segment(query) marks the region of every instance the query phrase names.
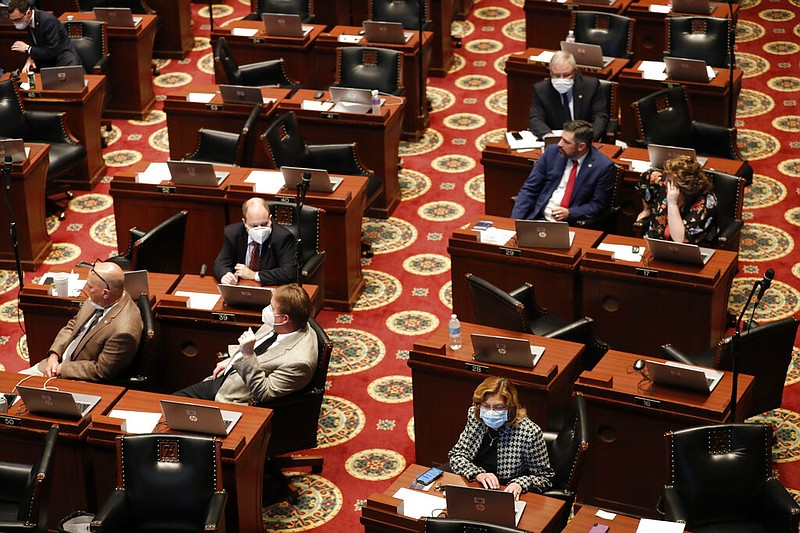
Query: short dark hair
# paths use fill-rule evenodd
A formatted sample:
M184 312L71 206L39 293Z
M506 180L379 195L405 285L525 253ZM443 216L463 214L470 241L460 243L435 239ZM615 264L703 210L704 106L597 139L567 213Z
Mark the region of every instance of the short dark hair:
M8 12L11 13L16 10L21 13L25 13L31 8L29 0L10 0L8 6Z
M312 305L306 290L294 283L276 288L273 293L273 298L279 299L281 308L280 311L288 316L294 326L299 329L305 326L312 311Z
M574 132L574 139L577 144L582 142L590 146L594 137L594 133L592 124L584 120L574 120L564 123L564 131Z

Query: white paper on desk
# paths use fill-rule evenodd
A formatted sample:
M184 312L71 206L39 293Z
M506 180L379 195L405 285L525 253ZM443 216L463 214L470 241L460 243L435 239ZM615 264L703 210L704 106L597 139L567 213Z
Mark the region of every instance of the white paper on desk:
M510 149L515 150L531 149L543 146L544 142L539 142L531 131L526 130L522 130L516 133L522 138L516 139L513 132L507 132L505 136Z
M626 245L618 245L602 243L596 247L600 250L609 251L613 253L612 259L638 263L641 261L644 250L642 245L639 248L639 252L633 252L633 247Z
M640 172L638 173L644 172L650 168L650 160L646 161L630 159L622 158L620 160L629 162L631 163L630 170L636 172Z
M231 35L236 36L240 36L249 37L253 36L257 34L259 30L250 28L233 28L231 31Z
M154 163L150 163L147 169L143 172L138 173L136 179L136 183L155 184L159 184L163 181L171 179L171 175L166 162L156 162Z
M652 4L648 7L650 12L659 13L669 13L671 10L671 5L667 4L668 5L656 4Z
M645 79L657 80L661 81L667 78L665 63L654 61L643 61L639 68L642 73L642 77Z
M277 101L275 98L263 97L262 98L262 103L264 104L268 104L273 103Z
M323 111L328 111L334 106L333 102L310 100L304 100L301 104L301 109L306 110Z
M660 71L664 71L666 67L665 62L644 60L640 64L637 70L642 71L655 70Z
M132 411L115 409L110 412L108 416L125 420L125 432L135 434L148 434L153 432L161 417L162 413Z
M275 194L284 186L285 181L281 172L279 171L267 171L255 170L250 172L244 181L247 183L254 183L253 189L255 193Z
M188 308L195 309L212 310L221 297L220 294L201 293L188 291L177 291L174 295L179 296L188 297L189 299L187 304Z
M492 227L480 232L479 233L479 239L481 243L500 245L505 245L515 235L515 231L511 230L506 230Z
M214 97L216 93L200 93L190 92L187 97L187 102L204 103L209 103Z
M358 43L363 40L363 36L359 35L351 35L343 34L339 35L337 41L345 43Z
M655 520L642 518L637 528L636 533L682 533L684 530L685 524L674 522Z
M555 52L551 51L544 51L535 56L529 56L528 61L536 61L540 62L549 63Z
M515 500L515 526L518 526L523 513L526 506L527 502L520 500Z
M595 514L597 517L602 518L608 520L612 520L616 517L616 513L610 512L599 508Z
M716 77L717 73L712 67L707 65L706 67L709 80L713 80Z
M416 519L423 517L431 517L436 510L442 511L446 509L446 502L445 498L405 488L401 488L392 496L403 501L403 515Z

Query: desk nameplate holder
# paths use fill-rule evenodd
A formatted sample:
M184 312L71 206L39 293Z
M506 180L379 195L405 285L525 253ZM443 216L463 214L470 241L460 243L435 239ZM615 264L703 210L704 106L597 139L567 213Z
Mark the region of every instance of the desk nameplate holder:
M177 192L177 187L173 185L156 185L156 189L159 193L166 194L176 194Z
M12 416L5 414L0 414L0 425L10 427L21 427L21 422L20 418Z

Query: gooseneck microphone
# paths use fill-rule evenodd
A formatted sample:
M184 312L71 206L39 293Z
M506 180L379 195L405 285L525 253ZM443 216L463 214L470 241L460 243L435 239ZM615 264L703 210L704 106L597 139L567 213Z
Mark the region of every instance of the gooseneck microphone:
M758 294L757 294L755 306L759 306L758 305L767 289L769 289L774 278L774 269L770 268L765 272L763 279L759 283Z

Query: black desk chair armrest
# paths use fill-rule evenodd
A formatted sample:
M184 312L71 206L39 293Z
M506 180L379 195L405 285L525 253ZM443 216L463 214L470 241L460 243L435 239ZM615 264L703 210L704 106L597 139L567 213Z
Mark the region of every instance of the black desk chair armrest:
M109 65L110 55L104 55L99 58L97 62L93 67L93 74L105 74L107 70Z
M90 525L90 529L93 533L112 532L125 530L128 517L127 506L127 495L124 489L117 488L110 496L103 506L95 516Z
M743 221L739 220L734 220L718 234L717 239L718 244L717 248L728 249L726 245L729 242L733 242L741 232L743 228Z
M366 175L371 172L368 168L361 164L357 155L355 143L343 144L308 145L307 149L313 160L318 161L324 161L329 169L335 167L339 172L344 173L343 170L348 170L347 175Z
M214 493L209 503L208 512L205 519L204 531L217 531L219 530L227 499L227 492L223 490Z
M666 344L661 346L662 354L664 358L673 361L691 365L695 365L697 363L689 358L689 357L674 346L670 344Z
M8 462L0 462L0 471L3 481L0 491L3 501L20 500L26 489L33 470L34 465Z
M776 478L770 478L765 484L761 497L760 505L762 517L765 525L769 531L796 531L800 522L800 507L781 483Z
M575 497L575 493L571 491L564 489L552 489L542 493L543 495L561 500L570 503L574 502Z
M688 516L678 491L673 486L665 486L662 491L662 495L658 505L658 509L659 513L665 516L666 520L686 523Z
M303 266L303 270L302 274L307 277L314 273L323 263L325 258L326 253L323 251L311 257Z
M37 132L37 140L49 142L67 142L73 144L78 144L79 142L68 130L63 120L65 113L61 112L37 111L26 110L25 116L31 130Z
M38 524L32 524L21 521L0 521L0 531L30 531L34 532L38 531Z
M594 217L575 221L575 226L590 229L595 229L611 233L615 229L617 221L621 208L617 206L618 207L613 207Z
M693 120L692 125L693 141L691 146L694 146L699 154L704 154L736 160L743 160L736 147L736 128L728 128L724 126L694 121Z
M279 408L283 408L291 406L306 404L311 399L315 397L323 397L325 391L317 388L305 391L301 391L277 398L264 402L255 402L253 405L257 407L269 408L274 410Z

